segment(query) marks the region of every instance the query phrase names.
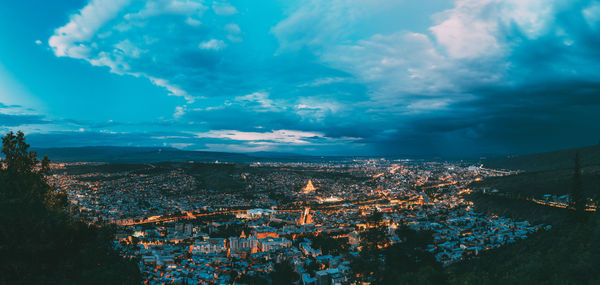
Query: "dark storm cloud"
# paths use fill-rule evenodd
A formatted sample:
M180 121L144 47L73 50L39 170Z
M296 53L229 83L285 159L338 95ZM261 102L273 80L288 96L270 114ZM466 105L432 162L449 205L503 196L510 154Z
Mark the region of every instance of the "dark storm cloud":
M37 124L48 124L51 122L47 120L42 116L36 115L18 115L4 114L0 113L0 127L14 127L26 125Z

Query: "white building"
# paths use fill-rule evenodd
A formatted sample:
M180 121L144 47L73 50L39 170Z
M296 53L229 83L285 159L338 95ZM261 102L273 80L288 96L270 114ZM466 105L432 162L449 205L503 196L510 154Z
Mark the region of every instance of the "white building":
M259 247L263 252L276 250L292 246L292 242L289 240L285 238L264 238L259 240Z
M229 249L233 251L248 250L252 251L258 248L258 240L253 236L246 238L229 237Z
M225 243L225 239L221 238L211 238L205 241L197 241L191 246L191 250L192 254L211 254L220 253L226 251Z

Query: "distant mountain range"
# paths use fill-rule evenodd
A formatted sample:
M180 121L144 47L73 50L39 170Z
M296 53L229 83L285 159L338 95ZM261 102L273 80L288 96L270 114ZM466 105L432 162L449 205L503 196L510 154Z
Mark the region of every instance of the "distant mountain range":
M38 158L47 155L52 161L69 162L97 162L120 163L142 163L172 161L174 162L189 161L214 162L214 161L233 162L247 162L256 160L256 158L245 154L221 152L199 151L188 151L167 147L128 147L106 146L92 146L88 147L48 148L42 148L34 149L38 154Z
M52 161L69 162L97 162L120 163L143 163L171 161L176 162L187 161L210 162L216 161L245 163L259 161L302 161L307 162L341 160L346 160L351 157L335 156L314 156L291 153L271 152L238 153L203 151L190 151L167 147L134 147L112 146L88 146L86 147L44 148L33 149L38 153L38 158L47 155ZM495 158L484 160L484 165L489 168L519 170L531 172L561 169L569 169L573 167L575 153L579 152L582 166L600 165L600 145L589 146L555 151L543 153Z
M580 161L583 167L584 166L600 165L600 145L590 146L560 150L549 152L535 154L515 156L491 159L484 161L485 167L505 169L518 170L531 172L536 171L542 171L562 169L570 169L574 167L574 162L575 154L579 151Z
M190 151L167 147L133 147L111 146L87 146L85 147L45 148L32 148L38 153L38 157L48 156L51 161L60 162L96 162L119 163L140 163L163 162L183 162L187 161L206 162L216 162L214 161L243 163L256 162L311 162L334 161L346 161L351 157L337 156L312 156L293 153L275 152L234 153L224 152L202 151Z

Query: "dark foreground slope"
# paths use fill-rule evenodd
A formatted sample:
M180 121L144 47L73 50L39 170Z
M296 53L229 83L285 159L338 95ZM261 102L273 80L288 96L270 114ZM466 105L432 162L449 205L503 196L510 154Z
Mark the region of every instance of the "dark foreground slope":
M583 165L581 179L584 197L597 197L600 187L599 147L595 146L507 159L486 165L489 167L527 170L519 174L501 177L491 177L479 182L472 184L473 189L484 188L499 189L498 193L484 194L476 191L468 197L474 204L477 211L509 217L518 220L527 220L533 223L551 225L551 229L540 231L523 240L485 252L473 259L454 264L447 268L451 283L464 285L477 284L600 284L600 248L596 245L600 238L600 217L599 213L589 212L578 216L573 210L537 204L527 199L527 197L539 197L543 194L569 194L574 184L574 155L578 151Z
M548 231L543 231L536 233L524 240L489 251L475 259L453 265L448 268L451 284L469 285L482 284L600 284L600 248L596 245L600 238L600 222L597 216L585 223L566 223L555 227Z

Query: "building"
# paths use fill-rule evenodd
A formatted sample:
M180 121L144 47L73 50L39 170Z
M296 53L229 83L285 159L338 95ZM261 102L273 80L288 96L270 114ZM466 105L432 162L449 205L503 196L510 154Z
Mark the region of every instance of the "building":
M301 217L297 220L297 224L300 225L312 224L313 222L312 216L310 213L310 207L305 207L304 211L302 212Z
M264 252L272 251L284 248L291 247L293 243L289 240L285 238L265 238L259 240L259 249Z
M308 194L313 192L318 188L315 188L310 178L306 186L302 189L304 194Z
M228 241L229 243L229 249L232 251L245 251L256 252L258 249L258 240L255 236L251 236L247 238L242 238L230 237Z
M225 242L225 238L211 238L205 241L196 241L191 247L191 254L213 254L220 253L226 251Z

